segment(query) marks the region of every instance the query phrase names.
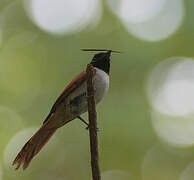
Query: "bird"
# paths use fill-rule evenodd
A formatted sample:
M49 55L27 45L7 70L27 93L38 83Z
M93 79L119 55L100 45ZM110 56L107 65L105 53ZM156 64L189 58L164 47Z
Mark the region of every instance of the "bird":
M57 99L50 111L50 112L37 132L30 138L17 155L12 165L16 165L16 171L22 165L24 171L29 165L34 156L38 154L44 145L46 144L56 131L59 128L63 126L69 122L77 118L79 119L88 126L90 125L80 116L84 113L87 112L88 108L87 99L87 75L86 71L82 71L69 83L61 94ZM81 49L84 51L104 51L106 52L101 52L94 55L90 63L94 68L94 74L93 78L94 88L95 93L94 96L96 104L100 102L106 94L109 88L110 57L112 52L121 53L117 51L93 49Z

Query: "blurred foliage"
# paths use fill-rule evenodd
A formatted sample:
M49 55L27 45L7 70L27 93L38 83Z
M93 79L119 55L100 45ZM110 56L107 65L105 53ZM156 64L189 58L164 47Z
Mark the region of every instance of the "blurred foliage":
M9 166L6 165L4 157L4 151L11 138L18 132L26 128L35 127L39 127L46 116L57 97L71 79L78 73L86 68L87 63L91 60L93 53L88 53L80 51L81 48L106 48L125 52L121 55L115 54L112 55L110 80L111 78L110 90L103 102L97 107L98 115L98 122L100 130L99 136L100 160L100 164L102 172L109 170L120 170L130 173L134 179L138 180L142 179L142 168L145 155L152 145L160 143L155 134L152 128L150 120L150 107L147 101L145 93L145 83L147 75L152 67L167 57L176 56L194 56L194 21L193 0L185 0L185 18L181 27L170 38L157 42L149 42L138 39L129 34L118 19L108 9L104 2L103 15L101 21L94 29L90 30L86 29L80 32L68 35L56 36L48 34L41 30L32 23L27 16L22 5L22 1L10 0L0 0L0 30L2 30L2 38L0 44L0 136L1 143L0 146L0 164L2 165L3 179L8 180L54 179L59 180L65 179L70 180L84 179L89 180L91 174L90 169L89 142L88 133L77 119L59 130L49 144L33 161L28 169L24 172L20 171L16 172ZM157 160L156 156L150 167L149 174L153 175L149 180L158 180L162 179L174 180L178 179L179 175L193 158L194 153L189 149L189 155L182 156L182 151L166 148L166 146L156 145L160 152ZM157 164L161 159L163 164L157 171L157 179L154 172ZM83 116L87 119L87 113ZM168 167L164 168L167 163Z

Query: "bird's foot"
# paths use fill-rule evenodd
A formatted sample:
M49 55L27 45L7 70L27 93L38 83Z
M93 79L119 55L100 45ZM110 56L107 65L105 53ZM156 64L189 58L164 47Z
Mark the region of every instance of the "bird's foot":
M98 127L96 128L97 132L100 132L100 129ZM89 130L89 125L84 129Z
M83 123L87 125L88 126L84 129L88 130L89 128L89 123L88 123L80 116L76 117L81 120ZM97 130L98 133L100 131L98 127Z

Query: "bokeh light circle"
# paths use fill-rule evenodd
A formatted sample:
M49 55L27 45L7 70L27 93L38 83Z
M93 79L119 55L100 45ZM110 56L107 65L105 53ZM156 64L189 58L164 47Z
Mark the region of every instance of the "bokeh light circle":
M101 178L103 180L132 180L132 179L131 175L127 172L119 170L108 170L110 171L106 171L102 173Z
M123 24L126 28L128 32L139 38L143 40L152 41L158 41L166 38L173 34L180 26L182 22L184 15L184 8L182 0L173 0L169 1L163 0L155 0L157 1L152 0L146 1L148 0L140 0L136 1L130 0L124 0L117 2L115 6L113 4L114 0L109 0L109 5L113 11L121 20Z
M116 2L115 0L107 0L109 6L115 14L116 14L123 20L129 23L138 23L146 21L152 18L158 14L161 11L167 0L135 0L137 1L131 0L121 0Z
M11 168L12 163L17 154L21 149L24 145L36 131L39 128L30 128L20 131L14 135L10 141L9 142L5 149L4 154L4 163L6 167Z
M180 80L178 81L174 81L166 85L163 92L167 99L166 100L169 105L169 107L171 110L171 111L176 113L176 114L180 112L184 114L186 114L193 111L194 109L194 103L191 101L194 100L194 96L192 96L194 91L194 83L186 80ZM180 98L177 98L178 97Z
M159 138L164 142L171 146L184 148L194 145L194 119L193 121L194 108L194 61L192 58L180 57L173 57L165 60L160 63L154 67L152 71L149 75L147 83L147 90L148 98L152 107L152 123L154 130Z
M163 179L174 180L179 178L180 173L178 170L182 162L177 160L177 156L175 156L167 151L161 146L157 144L155 144L148 150L143 159L142 166L142 180L165 180Z
M182 173L181 172L180 179L178 180L193 180L194 178L194 162L191 163L186 167Z
M44 0L26 0L25 3L26 10L30 17L37 26L38 26L45 31L54 34L66 34L79 31L90 24L95 22L96 23L101 15L101 1L97 0L79 0L81 1L73 0L69 1L65 0L47 0L46 4Z
M165 60L158 64L149 75L147 87L148 96L153 108L161 113L178 116L176 115L185 115L194 112L194 92L193 94L194 88L194 60L190 58L178 57L174 57Z
M23 122L23 120L21 116L16 112L14 110L4 106L0 106L0 137L1 141L0 146L0 151L1 153L4 149L7 143L14 134L23 127L24 127Z
M194 145L194 130L193 132L194 126L194 121L192 117L183 117L169 116L156 112L152 112L152 123L154 130L157 135L162 141L163 142L171 146L180 148L184 148L189 147Z

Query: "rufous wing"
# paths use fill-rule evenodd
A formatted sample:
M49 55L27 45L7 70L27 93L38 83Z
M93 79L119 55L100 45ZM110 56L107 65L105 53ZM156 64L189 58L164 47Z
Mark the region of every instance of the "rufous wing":
M87 75L86 71L84 71L80 73L66 86L66 87L59 97L58 97L56 101L52 107L50 112L49 114L43 123L43 125L56 110L58 106L59 105L63 102L64 102L67 97L76 89L80 86L81 86L84 81L86 81L87 77Z

